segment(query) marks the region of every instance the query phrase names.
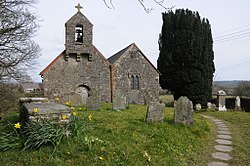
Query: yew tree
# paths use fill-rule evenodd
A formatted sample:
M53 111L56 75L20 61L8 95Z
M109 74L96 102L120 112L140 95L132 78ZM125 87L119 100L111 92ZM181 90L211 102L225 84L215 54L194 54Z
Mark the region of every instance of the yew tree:
M211 100L213 75L215 71L214 62L213 42L211 30L211 26L208 20L209 19L201 18L198 12L194 12L187 9L179 9L174 12L170 11L162 14L163 24L161 33L159 39L159 48L160 52L157 64L158 69L162 75L160 77L160 84L163 89L167 89L171 91L175 99L177 99L181 96L187 96L194 104L197 103L205 104L210 98Z

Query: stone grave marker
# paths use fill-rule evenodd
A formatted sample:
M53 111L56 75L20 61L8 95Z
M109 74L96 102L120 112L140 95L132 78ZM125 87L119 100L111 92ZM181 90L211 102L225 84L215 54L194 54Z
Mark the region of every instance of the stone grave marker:
M20 119L23 124L32 121L39 122L45 120L46 120L57 123L61 122L63 123L67 123L69 120L70 115L71 117L72 110L68 107L67 106L56 103L50 102L46 102L45 103L46 99L40 98L28 98L30 99L25 98L21 98L20 101Z
M112 104L112 109L115 110L125 110L126 108L126 98L122 93L120 90L116 90L115 93L114 98Z
M152 100L152 96L149 91L146 91L144 97L144 105L146 105L150 104L150 103Z
M174 109L174 117L175 123L179 123L183 124L192 125L193 123L193 105L191 101L186 97L183 97L183 96L179 98L175 104Z
M241 97L237 96L235 102L235 109L236 111L240 111L241 109L241 103L240 98Z
M147 123L154 122L163 122L164 117L164 113L165 107L164 103L154 102L150 102L147 109L146 120Z
M195 105L195 109L197 110L201 110L202 107L201 104L200 105L199 103Z
M210 109L212 109L212 103L210 102L207 103L207 108Z
M225 91L221 90L219 90L217 94L218 109L218 111L227 111L226 106L226 95Z
M100 101L98 91L94 90L91 90L89 93L89 97L87 99L87 105L86 103L87 110L99 110L100 108Z
M216 109L217 108L215 103L212 104L212 109Z

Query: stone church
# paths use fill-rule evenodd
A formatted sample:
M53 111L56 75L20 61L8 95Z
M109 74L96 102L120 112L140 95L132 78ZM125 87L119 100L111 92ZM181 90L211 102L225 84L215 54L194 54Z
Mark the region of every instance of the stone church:
M117 90L122 93L129 103L145 104L145 101L149 98L152 100L158 100L159 92L159 72L147 58L139 48L134 43L128 46L107 59L103 56L93 44L92 40L93 36L93 24L82 14L80 10L82 8L79 4L75 7L78 9L77 13L70 18L65 24L65 50L60 53L40 74L43 79L44 89L44 96L53 101L56 98L60 98L60 102L71 101L75 104L85 104L87 97L91 95L93 92L98 93L101 101L106 102L111 102L114 100Z

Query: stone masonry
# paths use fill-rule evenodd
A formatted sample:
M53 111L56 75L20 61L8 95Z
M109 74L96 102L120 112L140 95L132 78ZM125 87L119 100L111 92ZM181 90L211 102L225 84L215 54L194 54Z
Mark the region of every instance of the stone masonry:
M159 93L159 73L157 70L136 45L132 44L114 55L107 60L92 43L93 37L93 25L80 11L80 5L76 6L78 10L77 13L70 18L65 24L65 37L66 41L65 46L65 50L52 61L40 74L43 79L44 87L44 95L52 101L56 98L60 98L60 102L63 103L70 100L72 104L86 104L87 99L93 89L98 91L101 101L106 102L112 102L116 90L121 90L129 103L143 104L145 99L146 94L152 94L152 101L157 101Z

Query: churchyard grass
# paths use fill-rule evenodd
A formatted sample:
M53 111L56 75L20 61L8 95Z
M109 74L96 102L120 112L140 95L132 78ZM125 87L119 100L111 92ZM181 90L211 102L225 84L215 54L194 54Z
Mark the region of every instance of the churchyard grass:
M113 111L110 103L101 103L101 110L95 111L86 111L83 109L77 112L77 116L81 118L86 118L87 122L82 132L79 133L77 139L71 138L64 140L55 151L53 147L48 146L42 147L37 150L23 150L17 149L0 152L0 166L25 165L87 165L107 165L111 166L124 165L150 165L154 166L163 165L178 166L201 165L206 165L210 159L210 155L212 150L211 145L214 141L212 137L213 126L202 117L198 115L193 116L195 121L194 126L175 125L173 121L173 108L166 108L165 117L163 123L145 123L146 110L146 106L136 105L129 105L127 110L121 111ZM3 127L8 122L15 124L18 120L18 113L10 113L0 124L0 133L8 129Z
M204 112L203 114L212 116L225 121L226 124L230 129L232 133L233 141L233 145L231 146L235 149L229 154L233 157L233 159L229 161L229 165L237 165L241 166L245 165L250 165L250 113L244 112L237 112L233 111L223 112L218 112L210 111L208 112Z

